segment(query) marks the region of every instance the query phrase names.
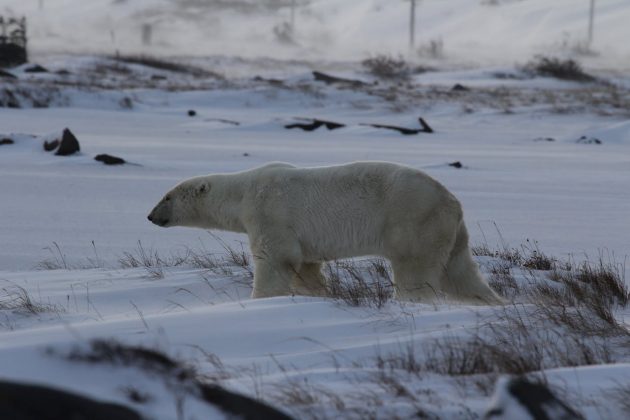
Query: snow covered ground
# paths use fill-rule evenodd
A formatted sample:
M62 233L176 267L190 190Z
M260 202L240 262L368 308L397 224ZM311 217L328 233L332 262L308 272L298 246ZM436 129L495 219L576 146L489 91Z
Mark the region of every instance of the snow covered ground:
M587 418L623 418L630 392L630 308L623 295L585 284L587 278L629 280L630 193L630 78L616 57L627 57L626 45L611 43L586 69L599 79L585 83L533 76L514 65L513 58L487 59L482 67L456 66L452 60L430 62L434 69L415 73L405 80L379 81L352 59L357 38L372 42L358 24L327 36L338 41L327 61L313 60L306 39L300 39L307 60L282 60L297 47L278 47L273 59L202 55L208 52L224 52L194 41L195 51L170 46L191 57L176 60L181 68L164 68L123 55L120 60L85 53L86 45L107 53L109 36L101 21L80 20L76 31L64 28L70 3L78 16L87 8L125 11L115 25L137 19L146 2L44 2L44 10L57 9L33 19L34 60L48 69L48 73L28 73L25 66L10 70L18 79L0 78L0 103L16 102L23 108L0 108L0 136L15 142L0 145L0 378L54 385L133 407L149 418L220 418L177 381L136 366L84 362L95 339L160 350L190 366L199 380L210 381L270 403L299 418L479 418L489 405L495 380L501 374L533 373ZM147 213L169 188L187 176L243 170L272 161L285 161L301 166L327 165L358 160L388 160L422 169L446 185L461 200L482 272L512 303L503 308L461 306L455 303L413 304L387 300L387 296L322 298L290 297L250 300L251 267L246 236L182 228L160 229L146 220ZM562 37L550 31L562 14L577 34L583 11L567 12L576 2L558 1L556 9L542 13L543 1L531 0L486 7L479 2L421 2L421 10L433 10L451 25L472 28L482 12L492 14L486 35L494 28L513 40L520 29L499 24L512 13L539 16L534 38L514 48L514 54ZM363 259L331 265L327 276L352 286L354 276L389 284L379 262ZM43 151L42 142L59 134L67 126L81 143L81 153L64 158ZM406 11L375 2L343 2L326 20L384 8L388 20ZM602 1L601 20L608 22L610 40L626 28L612 23L628 14L621 1ZM345 128L307 132L283 127L299 118L319 118L346 124ZM418 128L422 116L436 132L408 136L364 125L372 123ZM313 79L312 69L367 83L326 85ZM221 13L221 36L255 36L229 26L230 10ZM62 54L59 45L74 33L86 34L71 55ZM92 159L101 152L121 157L131 164L109 167ZM465 31L444 39L447 49L467 46ZM267 32L278 14L259 10L256 15ZM5 6L19 12L36 8L36 2L9 1ZM103 29L107 39L99 43L83 25ZM332 2L320 1L309 5L312 19ZM471 9L464 20L448 11L455 4ZM257 56L255 43L241 51L244 57ZM384 49L395 35L381 28ZM162 0L159 14L167 15L173 4ZM128 53L141 50L129 34ZM123 46L123 28L116 31L117 48ZM441 32L429 25L422 30L436 37ZM559 261L547 266L541 253ZM184 25L178 15L169 25ZM521 28L532 28L532 22L524 19ZM463 168L448 166L458 160Z

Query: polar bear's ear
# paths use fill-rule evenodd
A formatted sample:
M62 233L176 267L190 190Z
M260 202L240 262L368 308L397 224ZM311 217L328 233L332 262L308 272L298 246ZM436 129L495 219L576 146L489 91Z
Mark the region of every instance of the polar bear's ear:
M210 189L210 184L208 183L203 183L203 184L197 187L197 192L198 194L202 194L208 192Z

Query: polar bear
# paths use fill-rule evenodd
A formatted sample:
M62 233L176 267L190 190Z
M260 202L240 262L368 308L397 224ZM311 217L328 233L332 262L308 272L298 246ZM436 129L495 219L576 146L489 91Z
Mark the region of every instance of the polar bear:
M255 264L253 298L295 294L304 295L326 295L325 281L320 271L322 261L369 255L383 256L389 260L393 269L395 294L400 300L429 301L440 295L471 303L484 304L498 304L503 301L488 285L482 277L468 247L468 236L460 203L443 185L419 170L397 164L384 162L358 162L338 166L300 168L284 163L274 163L238 173L205 175L184 180L167 193L149 214L148 220L161 227L182 226L233 231L247 234Z

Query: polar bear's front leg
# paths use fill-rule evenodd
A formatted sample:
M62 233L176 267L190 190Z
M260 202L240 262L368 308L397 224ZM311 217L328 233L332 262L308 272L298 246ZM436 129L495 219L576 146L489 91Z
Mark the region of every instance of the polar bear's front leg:
M291 291L290 284L294 270L288 263L266 258L255 258L255 263L254 282L252 294L252 298L260 298L278 296L290 295Z
M254 283L252 297L257 298L277 296L284 296L293 294L291 284L302 263L302 258L299 244L293 238L290 232L280 231L269 233L250 234L250 243L255 264Z

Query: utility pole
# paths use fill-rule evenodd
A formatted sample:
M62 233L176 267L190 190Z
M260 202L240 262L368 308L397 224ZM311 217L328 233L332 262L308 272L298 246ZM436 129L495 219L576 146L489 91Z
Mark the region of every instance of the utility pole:
M589 48L591 45L593 40L594 20L595 4L595 0L590 0L589 22L588 31L588 42Z
M292 0L291 7L291 21L290 19L291 27L291 32L294 33L295 33L295 14L296 4L296 0Z
M411 4L410 12L410 16L409 39L409 46L410 50L413 50L415 46L415 16L416 4L416 0L410 0L410 6Z

